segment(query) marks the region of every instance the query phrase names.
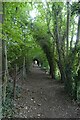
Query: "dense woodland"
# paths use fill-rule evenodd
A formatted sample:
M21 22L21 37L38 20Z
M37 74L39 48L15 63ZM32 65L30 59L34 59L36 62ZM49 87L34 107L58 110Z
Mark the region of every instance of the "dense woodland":
M2 78L2 83L3 87L2 90L3 110L3 114L5 117L5 112L10 105L13 104L15 98L15 94L18 94L16 86L16 83L17 75L21 72L20 76L22 80L27 80L27 75L34 59L37 59L39 62L39 66L43 69L47 71L51 77L52 81L56 80L60 82L65 85L64 86L65 90L70 97L77 102L80 102L80 2L48 2L45 1L41 2L11 2L12 3L8 2L3 3L3 28L2 35L3 33L2 42L2 54L3 52L2 61L2 69L3 73ZM8 108L8 113L6 114L12 114Z

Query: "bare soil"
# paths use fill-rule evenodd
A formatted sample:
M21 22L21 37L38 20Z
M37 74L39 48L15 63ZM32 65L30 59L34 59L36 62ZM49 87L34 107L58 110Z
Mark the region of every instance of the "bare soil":
M80 118L80 109L76 103L71 100L64 90L64 86L61 83L50 78L48 74L47 76L44 71L43 71L37 66L33 66L35 67L32 67L30 72L26 78L26 80L22 81L18 81L17 83L22 89L19 97L16 98L15 103L15 117L22 118Z

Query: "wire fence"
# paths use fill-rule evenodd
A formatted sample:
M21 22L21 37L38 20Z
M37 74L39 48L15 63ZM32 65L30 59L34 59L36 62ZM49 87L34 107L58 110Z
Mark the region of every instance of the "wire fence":
M17 80L19 80L22 76L23 75L19 73L21 73L21 70L23 67L22 65L19 69L20 69L18 72L17 70L16 79ZM0 90L2 90L2 87L6 85L8 81L6 80L3 84L3 80L2 83L1 81L2 85L0 85ZM9 74L8 76L8 80L10 80L14 81L14 77L13 79ZM4 76L4 74L3 70L1 73L0 71L0 77L1 79L3 74ZM20 74L20 75L19 76L19 74ZM0 96L0 98L1 98L1 97Z
M2 79L1 81L0 90L1 95L0 96L0 109L1 113L0 118L2 118L2 108L3 110L2 101L2 93L3 87L7 84L9 80L12 82L14 82L14 78L15 79L13 75L12 76L10 75L6 72L5 75L7 76L7 80L3 83ZM23 67L23 64L17 71L16 73L18 73L14 75L16 75L16 83L23 75L22 71ZM4 71L1 71L0 74L0 78L1 80L4 74ZM20 86L19 85L19 87L20 87Z
M3 88L8 82L10 79L13 83L14 82L14 78L9 75L6 75L9 77L7 78L8 80L4 82L4 85L2 81L2 85L0 85L0 93L1 91L0 100L0 104L2 104L2 90ZM16 80L17 82L22 76L22 75L21 71L23 67L22 65L19 69L18 71L17 69ZM3 70L1 73L0 71L0 77L2 80L2 75L4 75L4 74ZM0 109L1 110L3 107L0 108Z

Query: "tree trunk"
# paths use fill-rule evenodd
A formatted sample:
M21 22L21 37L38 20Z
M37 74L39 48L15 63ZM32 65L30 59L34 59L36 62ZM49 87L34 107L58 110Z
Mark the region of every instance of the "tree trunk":
M26 79L26 73L25 62L25 58L24 56L23 63L23 80Z
M67 47L66 45L67 49L67 57L68 55L69 43L69 30L70 18L70 13L69 6L69 2L67 2Z
M2 38L1 37L3 36L0 36L0 107L1 105L0 110L0 118L2 118L2 97L1 99L2 93ZM2 24L2 14L1 12L0 14L0 20L1 26ZM0 2L0 7L2 13L2 3L2 2ZM1 27L0 33L2 34L2 25Z
M77 46L77 45L80 40L80 16L79 14L78 22L77 35L75 46L75 50Z
M4 40L2 40L2 70L3 72L2 79L3 89L2 90L3 94L2 92L3 98L3 103L5 100L6 94L7 80L8 75L7 62L7 54L6 45Z
M3 37L2 40L2 73L3 71L2 79L2 83L3 87L2 90L3 102L5 102L6 94L7 80L8 72L7 59L7 52L6 43ZM2 24L4 21L5 12L4 7L4 2L3 5L3 13ZM4 36L4 31L2 29L2 33Z
M61 82L64 82L65 81L65 72L63 68L64 67L64 63L63 63L64 61L63 61L63 58L62 58L63 56L61 55L62 53L61 52L63 52L61 51L61 47L62 45L59 44L60 41L59 30L58 30L58 18L57 18L57 13L55 17L56 17L56 21L55 21L55 36L56 36L56 47L57 47L57 51L58 51L58 58L59 59L57 63L59 67L60 73L61 74ZM62 56L62 57L61 57ZM63 66L63 67L62 67Z
M70 44L70 50L72 50L72 45L74 33L74 24L73 22L73 27L71 39Z
M50 66L50 74L53 80L54 78L55 80L55 71L53 66L53 62Z
M55 68L54 64L55 62L53 58L55 56L52 56L51 52L48 50L46 50L46 53L45 51L47 58L50 68L50 74L53 80L53 77L55 80Z
M17 71L17 65L16 63L14 70L14 77L13 90L13 97L15 101L16 95L16 83Z
M80 69L79 67L78 74L78 78L75 78L75 85L74 92L74 96L73 96L76 101L77 99L77 91L78 83L78 79L80 79ZM80 16L79 14L78 23L77 36L75 46L75 52L76 50L77 45L80 40ZM74 57L75 59L75 55L74 53Z

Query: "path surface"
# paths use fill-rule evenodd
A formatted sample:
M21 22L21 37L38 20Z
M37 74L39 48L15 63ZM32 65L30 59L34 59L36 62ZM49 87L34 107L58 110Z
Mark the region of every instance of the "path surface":
M15 113L15 117L24 118L80 118L80 108L78 108L78 106L72 102L65 92L64 89L63 85L51 79L50 79L48 75L46 75L44 71L40 71L42 70L36 66L34 66L31 70L31 71L26 79L23 83L19 82L18 81L18 85L22 87L21 97L20 95L20 97L16 99L15 106L16 108Z

